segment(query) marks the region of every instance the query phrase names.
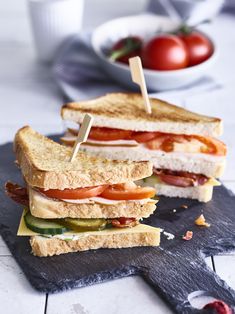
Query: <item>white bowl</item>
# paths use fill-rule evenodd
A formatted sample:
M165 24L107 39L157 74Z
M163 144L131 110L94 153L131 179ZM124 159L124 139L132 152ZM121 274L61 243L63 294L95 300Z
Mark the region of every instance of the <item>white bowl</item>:
M105 53L117 40L130 35L138 35L145 40L150 37L159 30L168 32L176 29L179 25L179 23L167 17L159 16L151 14L142 15L118 18L105 23L95 29L91 38L91 44L103 68L112 78L120 83L129 87L129 88L136 89L136 85L131 80L130 70L128 66L119 62L114 62L110 61ZM179 70L163 71L144 69L145 80L149 91L160 91L174 89L189 85L198 80L207 73L208 69L213 65L217 57L217 49L213 41L214 49L214 53L209 59L198 65Z

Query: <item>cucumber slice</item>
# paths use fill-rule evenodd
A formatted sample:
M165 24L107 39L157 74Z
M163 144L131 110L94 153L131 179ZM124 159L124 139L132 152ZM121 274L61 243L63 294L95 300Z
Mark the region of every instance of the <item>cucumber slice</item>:
M97 231L102 230L106 227L107 221L106 219L86 219L70 218L66 218L60 223L67 227L78 232L91 231Z
M24 217L24 220L27 227L31 230L37 233L44 234L54 235L58 234L62 234L70 229L61 224L47 219L38 218L31 215L32 214L28 211Z

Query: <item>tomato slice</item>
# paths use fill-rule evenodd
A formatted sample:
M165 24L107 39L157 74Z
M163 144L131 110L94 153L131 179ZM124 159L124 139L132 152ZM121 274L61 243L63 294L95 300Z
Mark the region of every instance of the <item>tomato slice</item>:
M193 135L193 137L201 142L207 146L208 147L204 150L201 150L202 153L211 154L221 156L225 156L227 152L227 149L225 144L221 141L217 139L211 137L207 137L195 135Z
M130 139L130 137L132 133L132 131L128 130L114 129L110 128L92 127L88 138L90 139L104 141L109 141L125 139Z
M156 135L154 139L146 143L146 145L149 149L154 150L162 150L166 152L170 152L173 151L175 142L180 143L186 142L185 136L183 135L179 135L164 133L155 133Z
M107 185L100 185L102 186L89 187L73 189L66 189L62 190L54 189L47 190L39 189L40 192L50 198L63 199L82 199L94 197L101 194L107 187Z
M174 143L181 143L183 144L191 141L195 139L199 141L207 147L203 147L197 152L201 153L210 154L221 156L227 155L226 154L226 150L227 152L226 146L225 144L217 139L210 137L195 135L183 135L179 134L179 135L176 134L158 133L155 138L151 140L146 143L146 147L152 150L162 150L166 152L170 152L174 151Z
M133 200L149 198L154 197L156 193L155 189L151 187L140 187L135 185L135 186L128 187L127 185L123 184L116 184L118 185L113 185L108 187L102 192L100 196L108 199L115 200Z
M133 132L131 136L131 140L132 139L138 142L139 143L144 143L149 141L155 138L156 136L156 132Z

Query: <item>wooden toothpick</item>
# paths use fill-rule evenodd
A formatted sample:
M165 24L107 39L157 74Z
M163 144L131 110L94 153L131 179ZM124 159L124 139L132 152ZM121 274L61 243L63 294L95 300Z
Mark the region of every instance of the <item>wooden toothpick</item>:
M81 144L87 140L92 124L93 120L93 118L91 115L87 114L86 114L84 118L80 128L78 134L77 138L74 144L70 160L70 162L73 162L76 156L78 151Z
M132 80L132 81L140 86L142 96L144 100L145 109L147 113L151 114L152 110L147 91L146 84L143 71L142 65L140 57L136 56L138 57L129 58L129 64L131 72Z

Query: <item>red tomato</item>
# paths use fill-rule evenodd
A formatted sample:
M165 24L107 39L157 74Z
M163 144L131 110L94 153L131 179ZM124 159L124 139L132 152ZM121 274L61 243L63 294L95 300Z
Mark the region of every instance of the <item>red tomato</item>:
M165 133L159 133L161 132L157 133L154 139L146 143L146 145L149 149L154 150L162 150L166 152L170 152L173 151L174 147L174 142L181 143L182 143L185 141L185 137L184 135L180 135Z
M131 136L131 139L137 141L138 143L142 143L147 142L151 140L156 137L156 133L154 132L133 132Z
M129 58L141 55L142 41L139 37L135 36L131 36L121 39L113 45L110 55L110 59L114 61L118 61L124 63L129 63Z
M132 133L132 131L126 130L117 129L107 128L96 127L92 127L88 138L90 139L104 141L109 141L125 139L129 139Z
M225 314L232 314L233 312L233 311L226 303L221 300L216 300L206 304L203 308L203 309L208 310L212 313Z
M188 66L193 66L201 63L208 59L213 53L213 46L211 41L203 34L197 31L193 31L189 33L181 33L178 35L179 37L184 43L188 50L189 62Z
M61 199L83 199L87 198L94 197L101 194L107 187L107 185L100 185L102 186L89 187L73 189L66 189L62 190L54 189L47 190L39 189L40 192L48 197L52 198Z
M126 184L116 184L118 185L113 185L106 188L100 196L108 199L115 200L132 200L150 198L156 195L156 191L154 188L148 187L138 187L138 186L127 188Z
M210 154L220 156L225 156L227 151L226 146L224 143L217 139L210 137L195 135L182 135L162 133L156 133L156 134L155 138L151 140L146 143L146 147L152 150L162 150L166 152L170 152L174 151L174 143L186 143L191 141L194 139L196 139L206 146L206 148L201 147L201 149L197 152L201 153Z
M178 36L174 35L166 34L167 35L162 35L155 37L148 42L143 48L142 57L143 64L145 68L156 70L175 70L184 68L188 66L188 55L187 50L183 42Z
M191 136L193 137L201 142L207 146L206 150L201 150L202 153L211 154L221 156L225 156L227 152L227 148L225 144L221 141L217 139L210 137L196 135Z

